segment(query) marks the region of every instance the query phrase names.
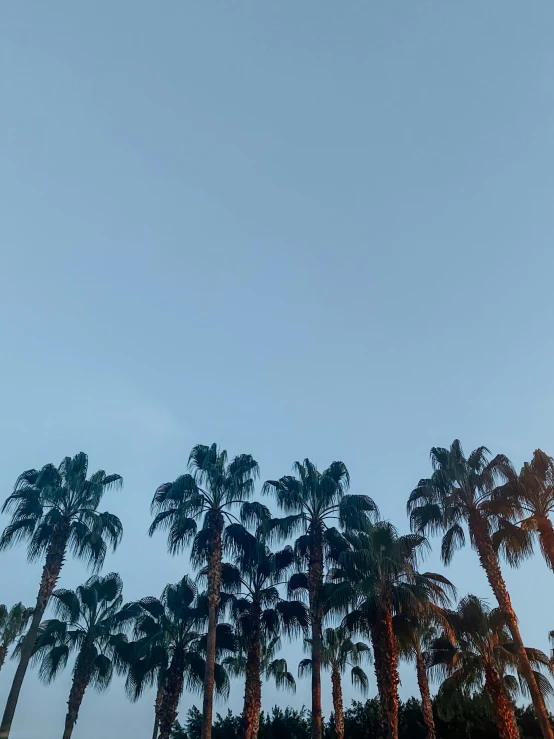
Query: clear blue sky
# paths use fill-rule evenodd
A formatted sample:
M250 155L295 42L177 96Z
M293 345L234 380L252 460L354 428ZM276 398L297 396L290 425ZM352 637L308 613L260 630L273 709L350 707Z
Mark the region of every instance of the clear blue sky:
M554 454L553 316L554 138L554 5L548 0L373 2L145 2L122 0L116 3L26 2L3 4L0 20L0 190L2 365L0 432L2 497L8 494L19 472L85 449L93 467L123 474L126 488L104 502L125 521L124 543L104 569L121 571L127 599L157 593L188 570L188 557L169 558L162 535L148 540L149 504L155 486L183 472L191 445L216 441L230 451L255 454L265 479L289 473L293 460L309 456L321 466L342 458L351 470L353 491L371 494L402 532L406 530L405 497L429 468L428 449L459 437L467 450L482 443L522 464L537 445ZM117 680L107 695L86 694L75 737L150 737L153 695L131 706ZM553 627L554 579L538 555L519 571L506 574L527 643L547 648L547 631ZM70 671L49 688L41 686L32 672L25 682L12 739L55 739L62 733ZM34 601L41 567L27 565L22 548L0 558L0 601ZM473 552L460 554L448 572L461 591L491 597ZM300 681L294 698L265 687L264 703L309 703L309 683ZM67 563L60 584L73 588L87 577L82 564ZM402 668L402 696L417 690L412 667ZM0 700L6 695L14 664L0 675ZM234 685L229 706L240 709L243 688ZM294 670L299 643L284 652ZM325 682L324 712L330 712L330 685ZM197 697L184 696L180 717ZM548 591L539 599L536 582ZM441 567L434 555L427 567Z

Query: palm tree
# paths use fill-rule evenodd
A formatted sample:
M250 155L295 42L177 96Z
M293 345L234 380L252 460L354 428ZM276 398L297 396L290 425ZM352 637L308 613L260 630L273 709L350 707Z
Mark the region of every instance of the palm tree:
M484 447L479 447L466 458L459 441L455 440L449 449L435 447L430 451L434 471L431 478L421 480L409 497L408 506L413 530L421 532L444 531L441 549L442 559L446 565L450 562L455 551L465 544L465 535L462 523L466 521L472 546L477 550L479 558L498 603L506 618L506 622L518 651L520 670L527 683L544 739L554 739L554 734L550 725L544 699L539 687L520 634L518 623L502 574L498 558L492 540L494 518L491 514L490 500L498 483L513 479L515 473L509 460L501 454L489 460L490 452ZM525 553L525 537L518 555L516 546L517 527L513 527L512 538L512 560Z
M428 548L427 540L421 535L399 536L390 522L377 522L366 532L346 532L344 538L350 547L339 556L339 567L330 573L330 578L336 583L329 603L333 609L348 612L343 622L350 632L361 631L371 635L376 679L387 735L391 739L398 739L398 647L395 636L394 618L399 615L415 618L449 603L448 592L454 593L455 589L449 581L441 575L429 572L419 573L416 568L419 555Z
M228 463L226 451L220 451L215 443L210 446L198 445L193 448L189 457L189 467L194 474L184 474L172 482L161 485L155 493L151 508L157 513L149 530L150 536L159 528L168 529L168 548L173 555L179 552L192 540L192 560L195 565L206 564L208 575L208 594L209 614L207 648L203 703L202 739L210 739L212 730L216 632L220 602L222 555L223 549L222 540L225 516L230 520L229 509L248 500L254 491L254 479L260 474L258 465L251 455L241 454ZM203 527L198 532L196 520L203 516Z
M28 540L28 556L31 562L45 555L45 562L36 603L30 627L21 645L20 658L8 697L0 727L0 739L8 739L19 695L43 615L56 584L68 550L75 556L86 561L88 565L98 568L102 566L109 543L114 550L122 538L122 524L114 514L97 512L105 490L122 487L122 477L116 474L108 475L100 469L87 480L88 456L82 452L72 457L66 457L57 468L50 463L39 470L29 470L21 474L17 480L13 492L4 503L2 511L11 513L13 517L0 538L0 552L23 540Z
M190 690L202 690L206 669L206 640L205 627L208 621L208 604L206 596L197 592L196 584L186 575L177 584L167 584L160 599L148 597L124 606L120 618L122 622L132 621L134 626L132 643L121 638L116 646L119 670L127 672L126 689L132 700L137 700L146 688L156 682L157 687L155 713L154 739L168 739L176 720L179 701L185 686ZM216 652L224 653L234 650L234 638L231 627L226 624L219 624L216 633ZM229 682L225 670L216 662L214 672L214 682L217 692L228 694Z
M432 621L437 620L440 624L445 622L441 619L433 619L432 614L421 614L416 617L397 617L394 624L399 652L403 658L415 661L417 679L421 697L421 704L422 714L427 733L427 739L435 739L436 735L433 708L425 659L425 655L431 644L438 636L437 630Z
M257 518L261 521L255 536L239 523L227 525L224 536L226 548L234 554L234 564L223 564L222 580L226 593L225 599L232 612L242 638L246 641L245 688L242 735L244 739L252 739L258 732L261 703L262 641L278 636L282 630L289 635L308 629L308 616L306 607L300 600L285 600L280 598L277 586L286 582L287 575L295 561L294 551L290 546L273 553L265 542L264 531L270 516L266 508L263 520L261 512L265 507L258 507Z
M501 522L501 528L493 539L505 547L508 560L512 561L513 535L517 533L511 524L516 521L524 532L537 532L542 551L548 565L554 570L554 528L549 516L554 512L554 460L538 448L533 455L532 462L524 464L519 474L511 476L506 483L493 491L491 509L496 513L506 519ZM517 552L522 548L520 542L522 538L520 533L515 542ZM519 564L519 557L515 556L514 564Z
M365 655L369 655L370 647L362 641L354 642L342 626L335 628L327 628L323 634L323 643L321 657L323 668L331 669L333 707L335 716L335 728L338 739L344 739L344 720L341 676L345 671L347 667L351 668L352 685L358 685L364 693L368 690L368 679L364 670L360 667L360 663ZM299 676L312 671L312 660L308 658L301 661L299 665ZM311 652L311 639L306 639L305 643Z
M0 670L8 653L9 648L24 631L30 618L32 617L33 612L33 608L26 608L20 601L9 609L4 605L0 603Z
M311 726L312 739L322 739L321 682L322 623L324 611L322 595L326 548L336 539L337 528L329 526L330 520L337 520L345 529L366 527L367 515L377 515L377 506L367 495L346 495L350 481L349 473L344 463L339 461L333 462L324 472L319 472L316 467L308 458L303 463L295 462L294 470L299 477L289 476L264 482L262 493L274 494L278 504L289 516L272 521L272 533L286 539L298 532L302 532L295 544L296 551L308 564L307 585L311 628L312 650L312 703Z
M281 647L281 641L279 636L273 636L269 639L262 630L260 637L260 674L267 681L273 679L277 688L289 690L294 693L296 689L296 683L293 675L289 671L286 659L275 657ZM230 656L223 660L223 665L232 676L246 678L249 647L249 639L247 634L241 634L239 641L239 649L236 655ZM258 705L257 714L254 720L254 729L252 733L253 739L257 737L259 728L260 712Z
M470 594L459 602L457 610L448 614L453 631L453 638L445 634L435 640L429 645L428 660L430 667L446 678L441 687L441 696L453 698L460 691L470 694L485 688L493 703L500 739L519 739L519 732L510 695L526 687L526 682L516 679L513 673L519 674L518 650L511 636L505 615L500 608L490 609L485 602ZM541 650L526 648L527 656L531 664L537 668L534 673L536 681L543 693L553 695L552 687L546 678L538 669L545 667L551 671L550 660Z
M112 637L119 632L118 614L122 604L122 582L118 573L111 573L103 577L93 576L75 590L59 589L53 592L52 597L56 618L41 623L33 652L33 659L40 663L39 676L47 685L64 669L72 652L77 652L63 735L63 739L70 739L75 725L86 689L90 685L103 692L108 686L113 673L112 648Z

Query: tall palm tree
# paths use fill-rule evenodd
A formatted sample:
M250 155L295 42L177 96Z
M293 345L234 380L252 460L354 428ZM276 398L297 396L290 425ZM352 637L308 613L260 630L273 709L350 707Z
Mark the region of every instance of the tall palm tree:
M206 666L206 636L205 629L208 622L208 604L206 595L198 594L196 585L187 575L177 583L166 586L160 599L148 597L124 606L120 618L122 622L134 623L132 643L123 638L115 645L118 658L118 669L127 673L126 690L132 700L137 700L146 688L156 682L156 692L154 738L168 739L176 720L179 701L184 688L201 691L204 681ZM235 649L232 628L227 624L218 624L216 634L216 652L224 654ZM214 672L214 682L216 690L224 695L228 694L229 682L225 670L216 662Z
M115 549L122 537L122 524L114 514L97 512L104 493L109 489L122 487L122 477L116 474L108 475L101 469L87 479L88 457L82 452L72 457L66 457L57 468L50 463L39 470L29 470L21 474L17 480L13 492L4 503L2 511L12 513L11 520L0 538L0 551L27 539L29 560L33 561L44 556L45 562L31 624L21 646L19 662L7 700L0 728L0 739L8 739L19 695L44 612L57 582L67 551L96 568L102 567L108 544Z
M505 484L498 487L492 492L490 509L504 518L500 529L493 538L505 547L508 560L513 559L513 534L517 533L511 524L515 522L526 532L537 532L542 552L550 568L554 570L554 529L550 517L554 510L554 459L538 448L534 453L531 462L523 465L519 474L511 476ZM521 549L521 533L516 540L516 553ZM514 564L518 565L519 557L515 557Z
M221 574L223 546L222 540L225 518L230 519L230 509L249 500L254 490L254 481L259 473L258 465L251 455L241 454L228 463L227 452L214 445L208 446L198 445L193 448L189 457L189 468L193 474L184 474L172 482L161 485L156 491L152 504L152 510L157 512L149 531L151 536L158 528L168 529L168 548L173 555L179 552L193 540L192 560L195 565L206 564L208 575L208 594L209 614L207 648L203 703L202 739L210 739L212 730L216 632L220 604ZM202 527L198 532L196 521L203 517Z
M284 539L302 531L295 545L296 552L308 563L307 583L311 629L312 649L312 703L311 726L312 739L322 739L321 684L322 623L324 611L322 596L326 549L336 537L337 529L329 524L336 519L343 528L365 528L369 515L378 516L377 505L367 496L346 494L351 481L345 464L340 461L333 462L325 471L319 472L314 464L306 458L303 463L295 462L294 467L297 477L285 476L277 480L265 481L262 492L266 494L274 494L278 504L288 515L272 522L272 532Z
M366 532L346 532L344 538L350 547L339 556L339 567L330 573L330 578L336 583L330 601L331 608L348 612L343 623L350 630L370 634L373 649L375 673L387 736L391 739L398 739L398 686L400 681L398 671L398 647L395 636L394 617L401 615L415 618L449 603L449 593L456 592L451 583L440 574L428 572L420 573L416 569L419 555L428 548L427 540L420 535L399 536L390 522L377 522Z
M265 526L262 520L255 535L247 531L245 527L237 523L228 525L224 535L226 547L234 556L233 564L223 564L222 580L226 593L226 603L230 607L242 637L246 641L245 688L242 733L243 739L253 739L258 732L261 703L262 641L278 636L281 631L291 635L300 631L306 632L308 627L308 616L306 606L300 600L285 600L279 597L278 585L286 583L287 575L294 563L295 557L292 547L288 546L278 552L272 552L266 544L264 533ZM266 508L265 523L271 517Z
M428 660L430 667L446 678L441 688L442 696L453 697L461 691L470 694L485 688L493 703L500 739L519 739L519 732L514 713L514 707L510 696L526 686L525 682L517 679L519 664L516 646L507 627L506 617L500 608L490 609L485 602L471 594L461 600L456 611L451 612L449 619L453 629L453 636L442 635L431 643L428 653ZM554 694L551 685L539 669L544 668L551 670L550 659L540 650L526 648L528 659L535 668L535 680L545 694Z
M476 549L482 566L498 603L506 618L506 622L518 651L520 670L527 683L544 739L554 739L554 734L550 725L544 698L539 688L520 633L517 620L493 544L494 519L491 515L491 498L499 482L504 483L514 477L514 470L508 459L501 454L489 460L490 452L484 447L479 447L466 458L459 441L455 440L449 449L435 447L430 451L434 471L431 478L421 480L409 497L408 506L413 530L421 532L444 531L441 549L442 560L448 565L455 551L465 544L464 521L467 525L472 546ZM512 559L518 556L517 549L512 549ZM518 535L514 530L513 537Z
M40 663L39 676L45 683L50 683L65 667L72 652L77 652L62 739L70 739L75 725L86 689L90 685L103 692L108 686L113 673L112 648L112 637L119 632L118 614L122 605L122 582L118 573L110 573L103 577L93 576L75 590L59 589L53 592L52 597L56 618L42 622L33 650L33 659Z
M321 657L323 668L331 669L333 707L335 718L335 729L338 739L344 739L344 720L341 675L345 672L347 667L351 668L352 685L358 685L365 694L368 688L368 679L367 675L360 665L361 660L370 653L370 647L362 641L354 642L342 626L335 628L326 628L323 634L323 643ZM303 659L299 664L299 676L312 671L312 659ZM311 652L311 639L306 639L305 644Z
M293 675L289 672L286 660L276 656L281 647L281 641L279 636L266 637L264 630L260 635L260 674L266 681L273 680L277 688L288 690L294 693L296 689L296 683ZM231 676L246 678L249 652L249 639L247 634L242 634L239 638L239 648L238 653L223 660L223 665ZM258 706L257 716L254 720L254 729L251 736L256 739L259 729L260 711Z
M4 605L0 603L0 669L2 668L10 647L23 632L26 628L27 624L33 613L33 609L25 607L20 601L9 609Z

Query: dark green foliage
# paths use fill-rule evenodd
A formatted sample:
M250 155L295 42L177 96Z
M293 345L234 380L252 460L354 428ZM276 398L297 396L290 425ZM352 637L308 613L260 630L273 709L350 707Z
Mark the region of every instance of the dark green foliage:
M110 573L105 576L93 576L75 590L59 589L53 592L54 615L58 617L42 622L33 650L33 659L39 666L39 678L48 684L64 669L72 652L78 655L74 668L74 676L80 668L86 668L87 682L100 691L106 690L111 680L113 671L112 656L113 652L112 637L120 631L118 617L121 613L123 584L118 573Z
M434 711L437 739L498 739L498 732L495 724L493 708L488 697L483 694L477 694L472 697L462 697L453 704L443 707L434 702ZM269 713L262 712L258 739L310 739L310 712L304 708L299 711L290 708L282 709L276 706ZM345 739L384 739L378 699L372 698L365 702L353 701L350 708L345 711ZM419 699L411 698L399 705L399 739L427 739ZM541 739L542 735L532 707L516 709L516 716L522 739ZM229 711L224 717L218 715L213 728L213 739L235 739L239 736L240 718ZM188 711L185 727L175 726L171 739L200 739L201 713L194 707ZM335 739L333 715L324 728L324 739Z
M58 535L63 537L65 554L66 545L73 555L84 560L94 568L101 568L109 545L114 550L122 538L122 526L120 520L112 514L96 511L106 490L122 488L122 477L116 474L108 475L101 469L87 479L88 457L83 451L71 458L66 456L57 469L53 464L46 465L40 470L29 470L21 474L16 482L14 490L2 506L2 512L11 513L11 521L5 528L0 539L0 552L22 541L28 541L28 556L30 561L34 561L46 554L51 543Z
M184 652L183 673L187 692L201 690L205 669L205 630L208 618L207 601L205 595L197 592L196 584L185 575L178 583L166 585L160 599L147 597L135 602L128 603L123 607L119 616L121 622L132 623L134 641L120 640L114 644L120 671L126 674L126 691L131 700L138 700L145 689L161 679L163 686L168 668L177 651ZM217 628L217 648L219 654L227 654L235 650L235 638L228 624L220 623ZM216 665L216 690L227 696L229 688L228 676L220 665Z
M517 708L515 713L517 722L520 729L521 739L541 739L542 735L532 707L533 706L529 705L524 708ZM554 729L554 717L550 716L550 722Z
M4 647L6 651L24 631L30 618L33 616L33 609L26 607L20 602L12 606L9 610L4 604L0 604L0 648Z
M310 713L307 709L303 708L299 711L292 709L288 707L284 710L275 705L270 713L262 713L258 738L261 739L309 739L311 728L311 718Z

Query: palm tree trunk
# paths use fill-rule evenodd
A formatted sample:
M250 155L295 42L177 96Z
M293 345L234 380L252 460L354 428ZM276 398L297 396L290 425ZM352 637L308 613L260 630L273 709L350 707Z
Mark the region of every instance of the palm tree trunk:
M372 628L371 633L371 638L374 660L374 668L379 700L382 706L384 703L383 671L382 663L383 659L376 628Z
M393 628L392 611L390 603L385 600L384 607L381 612L378 630L381 644L381 652L384 657L382 665L382 674L384 698L384 708L387 724L387 739L399 739L399 725L398 716L399 706L398 687L399 683L397 646Z
M256 708L253 727L252 739L257 739L259 731L261 716L261 690L260 695Z
M211 530L211 536L209 542L208 565L208 610L209 614L208 623L205 676L204 683L202 728L201 733L201 739L211 739L212 732L214 680L216 649L216 632L219 612L222 564L222 534L224 521L221 513L217 512L210 518Z
M335 727L337 739L344 739L344 722L343 705L341 681L340 673L337 666L333 664L331 677L332 681L332 692L333 706L335 717Z
M321 526L314 525L310 539L310 553L308 575L309 603L312 637L312 696L311 735L312 739L322 739L321 680L322 627L323 610L321 600L321 594L323 583L323 538Z
M91 657L83 650L78 656L68 702L68 711L66 715L64 731L61 739L70 739L73 730L78 717L79 711L86 688L90 680L91 668Z
M554 570L554 529L550 520L545 517L537 517L536 521L542 550L546 559L552 570Z
M379 699L380 719L383 736L386 731L386 722L384 710L385 702L384 675L384 670L383 666L384 658L382 651L377 627L373 626L370 633L373 652L374 664L374 669Z
M507 695L499 675L490 666L485 669L485 686L493 702L496 718L496 722L500 739L520 739L520 735L511 703Z
M424 723L427 731L427 739L435 739L435 728L432 704L426 669L422 653L418 642L416 648L416 667L418 684L421 696L422 711Z
M505 617L517 651L519 669L527 684L540 728L544 739L554 739L554 735L549 720L544 698L537 684L519 629L516 616L502 575L497 556L493 548L487 523L479 511L475 511L469 518L468 522L472 538L475 542L481 565L485 571L490 585L501 609Z
M13 679L0 726L0 739L8 739L19 696L35 643L41 621L63 565L69 533L69 525L59 530L52 539L48 548L35 608L30 626L22 644L19 663Z
M153 735L152 739L158 739L159 729L159 714L161 709L161 705L163 697L163 686L162 682L160 678L160 674L158 673L157 689L155 702L154 706L155 710L155 719L154 726Z
M259 601L253 601L251 615L249 621L248 650L247 654L245 688L244 705L242 719L242 739L254 739L255 723L259 724L259 714L261 699L260 656L260 630L261 608ZM256 723L256 713L258 713L258 720Z
M178 714L178 706L183 687L184 675L184 652L182 648L177 648L174 653L172 660L168 670L159 713L159 739L169 739L170 735Z
M6 659L6 658L8 650L8 646L4 644L0 646L0 671Z

